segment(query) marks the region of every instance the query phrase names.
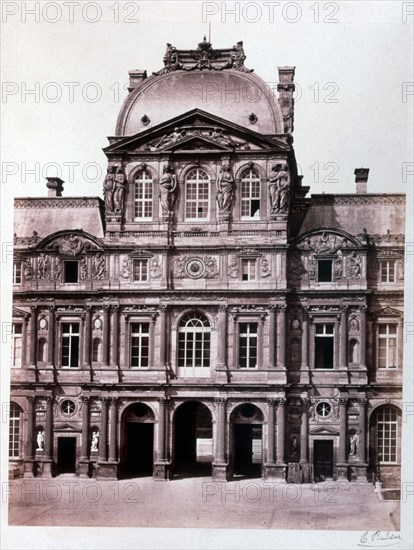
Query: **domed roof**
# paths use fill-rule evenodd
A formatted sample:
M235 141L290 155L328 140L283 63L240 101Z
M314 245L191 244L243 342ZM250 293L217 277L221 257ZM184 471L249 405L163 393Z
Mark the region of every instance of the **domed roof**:
M268 135L284 133L282 113L280 107L268 85L244 65L245 58L242 41L230 49L214 50L204 38L196 50L178 50L169 44L164 58L164 68L145 79L146 73L141 73L140 83L136 87L132 88L121 109L115 131L117 136L127 136L132 135L173 118L192 109L198 108L249 129Z

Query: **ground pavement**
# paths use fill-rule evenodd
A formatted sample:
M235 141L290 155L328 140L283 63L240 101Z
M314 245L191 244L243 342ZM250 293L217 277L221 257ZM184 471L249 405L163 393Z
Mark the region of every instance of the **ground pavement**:
M334 482L301 485L268 483L261 479L242 479L229 482L214 482L208 477L177 479L168 482L154 481L151 477L128 479L120 481L99 481L91 479L80 479L74 476L61 476L50 479L25 479L13 480L2 490L9 492L9 525L44 526L102 526L125 527L189 527L210 528L305 529L375 531L394 531L399 529L399 501L381 501L375 493L373 485L341 484Z

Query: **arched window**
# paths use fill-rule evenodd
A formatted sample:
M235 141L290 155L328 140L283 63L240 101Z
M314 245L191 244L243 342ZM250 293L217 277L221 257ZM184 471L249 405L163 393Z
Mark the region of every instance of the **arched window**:
M148 220L152 219L153 188L153 181L151 176L147 171L143 170L136 175L135 182L134 209L134 220Z
M95 338L93 339L92 348L92 360L93 362L97 362L101 361L101 342L100 338Z
M46 361L46 342L45 338L40 338L38 342L38 349L37 356L38 362L42 362Z
M181 376L193 376L198 377L209 376L210 358L210 342L211 330L210 325L207 319L204 315L197 313L191 313L183 317L178 330L179 334L178 343L178 374Z
M11 401L10 406L9 433L9 458L19 458L21 453L21 415L22 411L20 407Z
M241 180L241 218L260 218L260 174L255 170L251 169L243 173Z
M377 410L377 452L378 462L383 463L397 463L397 443L399 435L398 432L398 412L394 407L388 406L383 406Z
M185 214L186 219L207 219L209 215L210 178L205 171L199 168L193 169L187 174L185 182L185 195L186 199Z

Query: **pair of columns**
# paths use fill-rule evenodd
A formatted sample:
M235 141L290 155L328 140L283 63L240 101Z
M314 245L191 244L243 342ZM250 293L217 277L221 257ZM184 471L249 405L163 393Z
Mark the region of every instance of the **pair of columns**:
M34 451L36 439L35 428L35 397L30 395L27 399L27 425L24 464L24 477L33 477L33 464L35 460L35 451ZM46 409L44 435L43 452L39 461L43 463L43 468L42 477L51 477L51 465L53 457L53 396L46 396Z

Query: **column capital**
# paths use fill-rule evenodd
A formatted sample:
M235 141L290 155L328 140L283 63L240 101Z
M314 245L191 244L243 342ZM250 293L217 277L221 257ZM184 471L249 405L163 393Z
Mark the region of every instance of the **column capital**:
M31 305L30 308L32 312L35 312L37 310L38 306L36 305Z
M307 397L302 397L301 399L301 403L302 405L305 409L306 411L306 409L310 403L310 399Z
M275 398L268 398L267 401L268 405L271 406L276 406L278 402L279 401Z
M112 406L112 407L117 405L118 399L117 397L108 397L110 398L105 398L107 399L110 406Z
M340 399L339 397L339 405L343 407L347 405L348 401L348 398L341 397Z
M157 402L161 405L166 405L168 403L168 399L165 397L159 397L158 399L157 397Z
M160 308L159 308L161 312L165 313L167 311L168 307L168 305L164 303L162 303L161 305L160 303Z
M49 403L53 404L54 400L55 402L55 398L52 394L52 396L49 395L45 397L46 402Z
M219 308L219 312L223 312L223 313L227 312L227 308L228 308L227 304L220 304L218 310Z
M100 400L102 404L108 404L108 403L111 398L109 397L101 397Z
M279 407L284 407L286 405L287 401L287 399L285 398L277 398L277 403Z
M82 395L80 398L83 404L87 404L89 402L90 398L90 396Z
M367 402L368 404L368 399L366 398L358 398L358 400L357 400L359 405L362 406L366 406Z
M30 404L34 404L35 400L35 396L34 396L30 395L32 396L27 396L28 401Z
M227 399L223 397L215 397L214 399L214 403L218 405L225 405L227 401Z

